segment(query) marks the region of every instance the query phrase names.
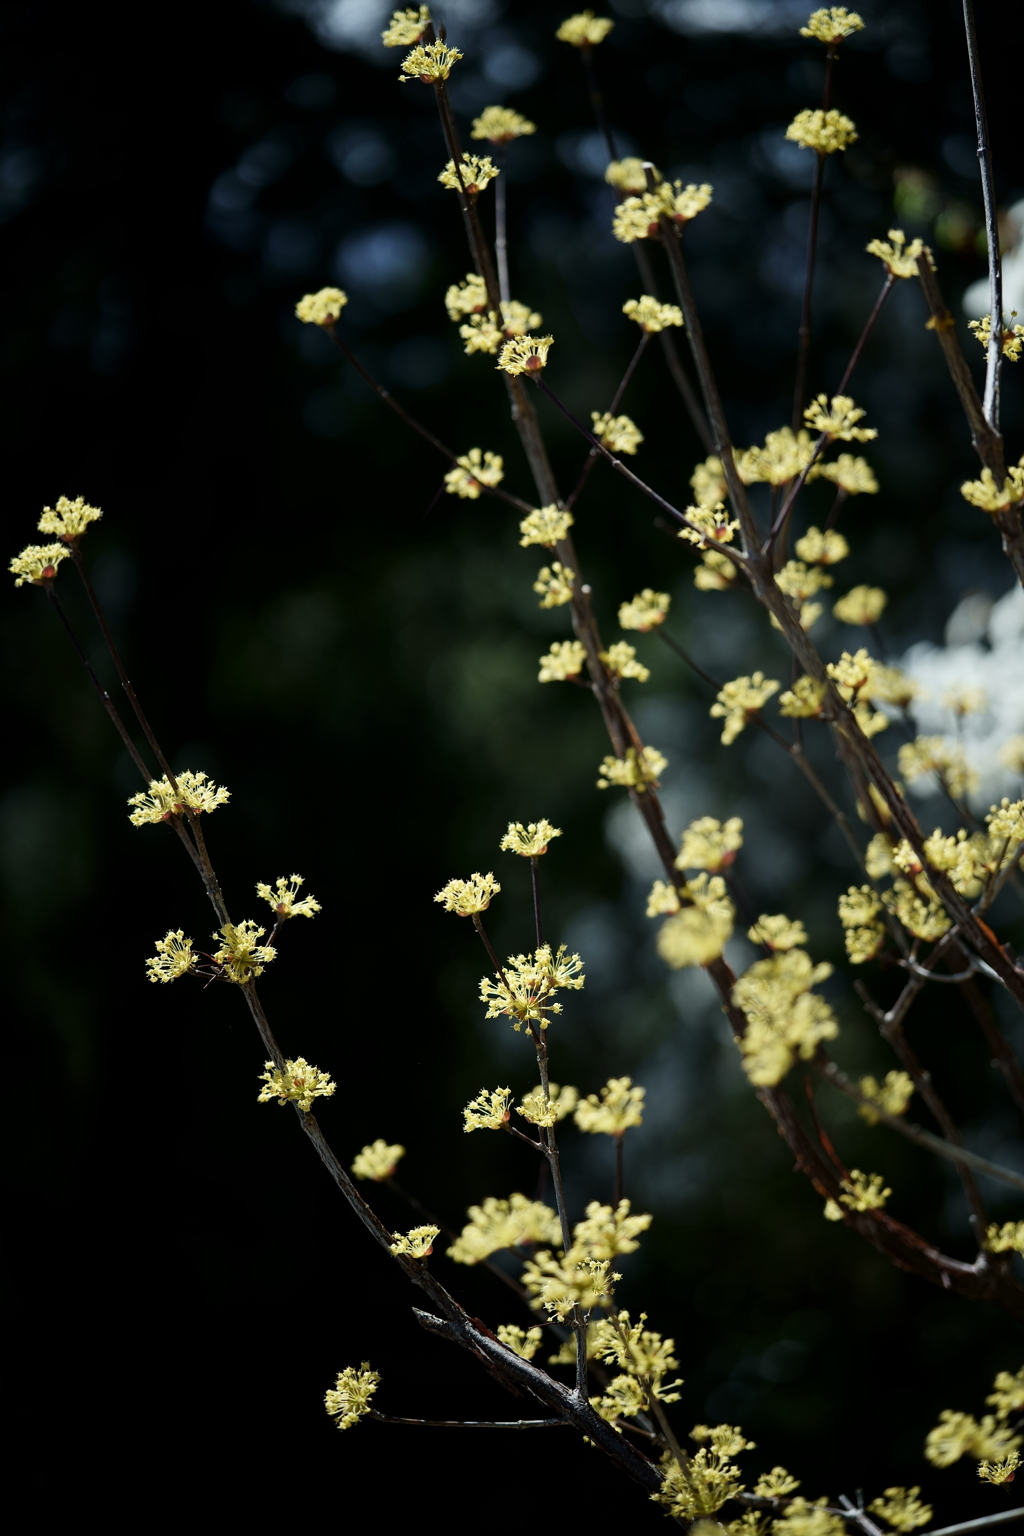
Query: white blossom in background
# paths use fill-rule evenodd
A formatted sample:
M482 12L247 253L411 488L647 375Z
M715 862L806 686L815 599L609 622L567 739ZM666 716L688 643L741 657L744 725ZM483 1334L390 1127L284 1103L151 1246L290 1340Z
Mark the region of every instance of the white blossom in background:
M983 810L1004 795L1020 795L1021 776L1000 762L999 751L1010 738L1024 734L1024 591L1017 585L991 607L986 624L979 623L979 598L969 596L955 611L947 627L947 639L954 641L974 630L978 639L941 645L920 642L910 647L897 665L920 685L921 691L908 708L916 731L922 735L940 735L962 743L969 767L978 774L979 784L970 797L973 808ZM981 690L985 697L983 708L964 713L959 719L946 700L970 690ZM906 786L913 796L933 796L941 793L935 774L927 775Z

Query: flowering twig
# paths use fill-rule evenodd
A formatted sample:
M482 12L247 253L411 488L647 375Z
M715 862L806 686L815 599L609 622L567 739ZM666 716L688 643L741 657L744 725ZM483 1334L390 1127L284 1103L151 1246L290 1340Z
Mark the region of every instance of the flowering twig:
M978 156L984 207L989 275L989 310L991 321L987 355L984 403L985 418L995 433L1000 431L1000 398L999 383L1002 358L1002 278L998 226L989 136L982 81L978 57L973 0L963 0L963 11L974 107Z

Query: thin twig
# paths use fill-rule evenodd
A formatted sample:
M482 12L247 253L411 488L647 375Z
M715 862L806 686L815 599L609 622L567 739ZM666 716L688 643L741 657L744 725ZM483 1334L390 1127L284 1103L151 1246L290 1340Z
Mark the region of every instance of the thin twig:
M650 334L645 331L620 383L606 414L613 415L617 409L633 374L650 340ZM564 504L567 510L571 509L581 492L592 469L598 458L598 450L592 447L583 466L576 485Z
M996 433L1000 431L1000 392L999 387L1003 337L1002 287L1001 261L990 142L977 44L973 0L963 0L963 11L974 106L978 156L984 207L988 254L990 314L990 333L988 346L984 400L984 411L987 422Z
M386 1415L370 1409L367 1416L380 1422L391 1425L402 1425L475 1429L492 1429L523 1430L553 1427L571 1427L567 1419L559 1419L495 1421L435 1420Z

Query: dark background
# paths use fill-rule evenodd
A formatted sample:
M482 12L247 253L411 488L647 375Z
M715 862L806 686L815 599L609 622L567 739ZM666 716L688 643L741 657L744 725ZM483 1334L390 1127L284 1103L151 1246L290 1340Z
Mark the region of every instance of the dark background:
M288 931L261 991L284 1048L332 1071L340 1087L320 1118L344 1160L378 1135L407 1146L402 1180L453 1224L483 1195L533 1187L525 1152L493 1134L462 1139L459 1109L482 1082L532 1086L528 1049L474 1000L482 957L429 899L451 874L495 867L505 887L492 924L499 949L529 942L526 873L496 851L506 820L547 815L566 830L544 867L550 925L584 953L591 979L553 1032L554 1076L589 1091L622 1071L648 1085L649 1117L629 1144L630 1194L657 1219L621 1288L622 1302L674 1337L686 1384L675 1422L736 1421L759 1442L754 1471L783 1461L813 1496L921 1482L942 1523L1006 1502L965 1464L937 1475L920 1452L941 1407L979 1412L996 1369L1016 1369L1019 1332L1001 1313L925 1288L831 1225L750 1093L701 974L666 980L643 916L644 854L622 808L591 787L605 745L596 711L575 690L535 687L534 659L566 625L533 605L534 552L519 552L512 515L493 501L431 503L445 467L391 419L292 307L302 292L336 281L351 294L344 330L364 361L444 438L504 451L510 489L532 495L489 359L464 357L440 299L469 266L427 90L396 82L401 53L325 46L314 8L224 0L139 21L137 7L13 3L2 8L5 139L1 153L7 545L31 541L40 505L80 493L106 511L86 550L149 713L175 764L208 770L233 791L208 834L234 912L256 916L253 883L299 868L325 910ZM148 987L142 961L168 926L203 937L212 924L200 890L168 834L127 824L132 772L39 593L7 590L3 612L8 734L2 844L8 1023L7 1175L15 1338L30 1347L20 1397L29 1454L74 1472L45 1487L46 1502L107 1500L118 1468L161 1497L218 1510L349 1517L369 1498L383 1530L430 1512L507 1531L539 1517L662 1519L584 1445L362 1427L339 1440L320 1403L337 1370L368 1357L384 1375L384 1412L507 1416L521 1411L472 1364L415 1328L409 1290L357 1228L286 1113L254 1103L262 1055L240 998L193 983ZM717 193L687 236L695 288L740 444L787 420L811 161L781 138L795 110L818 103L823 50L794 35L805 14L760 4L734 33L676 30L624 0L598 62L621 146ZM863 6L871 28L843 51L835 93L861 137L827 178L811 384L833 387L881 279L862 246L895 220L934 241L950 296L984 272L961 13L944 3ZM520 2L450 16L461 124L491 100L521 108L540 130L509 155L513 288L556 334L551 383L578 412L604 407L636 341L619 308L639 288L629 254L608 235L612 206L577 59L551 36L563 12ZM883 433L870 450L883 493L843 523L855 549L844 575L889 589L888 644L939 638L950 609L973 587L997 597L1012 584L988 523L956 494L973 458L915 286L892 298L853 389ZM675 829L696 814L744 814L749 835L739 872L756 907L804 917L816 957L841 957L834 896L852 877L817 810L756 740L721 750L700 688L649 638L641 727L672 759L665 792ZM700 595L645 504L596 472L579 516L580 548L609 633L617 603L647 583L676 593L673 632L723 675L784 663L741 596ZM912 1029L974 1144L1013 1159L1014 1117L961 1004L929 996ZM850 1164L884 1169L898 1214L965 1257L972 1252L955 1179L828 1102L824 1108ZM678 498L701 451L653 351L624 405L648 433L639 470ZM1001 204L1020 198L1016 69L1001 6L978 8ZM845 975L834 982L842 1059L857 1072L889 1068ZM610 1195L606 1144L568 1131L565 1153L573 1202ZM438 1273L490 1324L516 1317L494 1282L437 1259ZM560 481L571 482L583 453L561 419L541 411ZM1020 452L1021 394L1006 383L1010 455ZM68 572L59 582L80 633L92 633ZM397 1228L414 1218L376 1189L379 1214ZM993 1220L1019 1214L992 1186Z

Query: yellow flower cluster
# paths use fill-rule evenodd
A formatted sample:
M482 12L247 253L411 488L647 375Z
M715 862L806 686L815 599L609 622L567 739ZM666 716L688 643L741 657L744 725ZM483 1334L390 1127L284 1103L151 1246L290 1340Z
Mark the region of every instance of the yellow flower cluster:
M57 500L56 508L44 507L37 526L40 532L51 535L64 542L72 542L82 536L92 524L102 517L102 510L86 503L81 496L72 500L61 495Z
M1001 1225L993 1224L987 1228L985 1245L990 1251L995 1253L1012 1251L1024 1254L1024 1221L1010 1221Z
M833 47L855 31L863 29L864 22L858 13L848 11L845 6L833 6L816 10L811 15L806 26L800 28L800 35L809 38L815 38Z
M496 1333L499 1340L520 1357L528 1361L533 1359L543 1340L543 1329L537 1325L526 1330L517 1325L501 1325L497 1326Z
M1002 488L997 486L991 470L983 467L980 480L964 482L961 486L961 494L966 501L988 513L995 513L1006 509L1024 499L1024 454L1016 466L1010 466Z
M571 511L550 504L544 507L532 510L520 523L520 547L526 547L536 544L553 549L559 541L565 539L574 521Z
M574 1243L584 1248L590 1257L599 1260L608 1260L637 1251L639 1244L636 1238L650 1227L652 1218L649 1214L631 1215L631 1201L624 1199L619 1201L615 1208L593 1200L587 1205L585 1219L574 1226ZM630 1124L640 1123L631 1119Z
M766 434L764 447L754 446L736 455L737 471L745 484L764 482L776 487L785 484L800 474L811 462L814 446L806 429L801 429L796 435L788 426Z
M626 301L622 308L623 314L638 325L644 331L650 333L658 333L671 326L680 327L684 324L682 314L678 306L663 303L648 295L642 295L639 300L631 299Z
M735 581L738 573L736 565L725 555L709 549L703 556L702 563L694 570L694 585L700 590L726 591Z
M556 39L580 48L588 48L601 43L612 29L615 23L609 18L596 17L594 12L590 9L575 14L561 23L555 34Z
M1002 336L1002 355L1011 361L1019 360L1024 342L1024 326L1012 323L1016 316L1017 311L1011 311L1011 325L1004 325ZM991 337L991 314L986 314L981 320L968 322L968 327L974 334L979 342L987 351Z
M694 491L696 503L702 507L715 507L724 501L728 493L728 489L721 460L716 455L712 455L696 466L689 482Z
M613 644L607 650L600 653L601 660L612 675L622 679L631 678L644 683L650 676L650 670L636 659L636 648L624 640Z
M284 1068L279 1068L271 1061L265 1062L265 1070L259 1077L265 1086L259 1091L258 1102L263 1103L276 1099L281 1106L290 1101L295 1102L303 1112L310 1112L314 1098L334 1096L336 1085L329 1075L306 1061L302 1056L294 1060L287 1059Z
M533 592L543 595L539 607L546 609L564 605L572 600L574 588L575 571L555 560L551 566L545 566L540 569L537 580L533 584Z
M414 47L402 62L402 72L399 77L400 82L418 78L423 84L433 84L448 79L453 64L463 57L460 51L441 42L435 42Z
M615 417L608 413L591 412L593 435L611 452L635 455L639 444L645 440L643 435L629 416L623 414Z
M499 170L488 155L479 156L464 151L457 167L454 160L449 160L437 179L446 188L457 191L463 191L470 196L475 196L485 189L488 184L500 174Z
M908 279L918 276L917 258L926 254L930 264L934 267L930 250L919 237L907 244L904 230L895 228L888 231L888 241L873 239L866 247L866 252L879 258L894 278Z
M399 1144L391 1145L379 1138L371 1144L364 1146L351 1163L351 1170L357 1179L380 1182L389 1178L400 1160L405 1154L405 1148Z
M826 155L845 150L849 145L857 140L858 136L853 120L834 109L805 109L798 113L787 129L785 137L803 147L810 148L820 154Z
M673 1390L683 1384L680 1380L664 1382L665 1375L678 1368L678 1360L674 1357L675 1341L645 1328L646 1314L642 1313L634 1325L627 1310L591 1323L588 1330L587 1347L588 1358L597 1358L625 1373L609 1381L604 1396L591 1398L591 1404L602 1417L612 1422L620 1417L631 1417L649 1407L651 1398L668 1404L679 1400L679 1393Z
M607 166L604 178L607 183L621 191L635 193L646 191L647 183L643 160L638 157L629 156L620 161L612 160Z
M726 745L731 744L744 729L754 713L758 711L779 688L778 681L765 678L761 671L757 671L751 676L743 676L726 683L717 695L717 702L710 707L710 716L725 720L721 740Z
M828 1003L810 989L833 973L827 961L814 965L806 951L796 948L754 963L732 988L732 1000L747 1018L747 1029L739 1042L745 1072L754 1086L774 1086L786 1075L797 1056L806 1061L812 1058L820 1042L837 1037L838 1027Z
M9 562L8 570L16 577L15 586L19 587L25 584L47 585L53 578L60 563L69 557L70 552L62 543L54 543L43 546L28 545Z
M393 1240L389 1247L392 1254L396 1256L402 1255L421 1260L426 1259L432 1253L434 1241L441 1230L432 1224L427 1224L411 1229L405 1233L392 1233Z
M831 481L848 495L867 494L876 494L879 488L877 480L871 467L863 457L843 453L836 460L814 466L818 475ZM841 536L830 532L825 536L841 540L845 546L846 542Z
M875 1498L869 1506L870 1511L878 1515L897 1531L908 1533L929 1523L933 1516L933 1508L919 1499L920 1487L916 1486L909 1489L902 1487L891 1487L884 1490L884 1497Z
M578 973L583 965L579 954L570 955L563 944L554 952L546 943L528 955L521 954L510 957L502 973L495 978L483 977L480 984L480 1001L487 1003L487 1019L507 1015L517 1033L525 1026L539 1025L542 1030L548 1027L548 1015L561 1013L563 1007L555 998L560 989L581 990L586 978Z
M504 343L499 354L498 369L511 375L534 374L539 373L546 366L548 353L555 340L550 335L543 337L512 337Z
M809 428L831 440L857 441L864 442L877 438L877 430L859 427L855 424L867 413L861 408L857 407L851 397L841 395L830 398L822 392L804 411L804 421Z
M155 941L156 955L147 959L146 966L150 982L168 983L189 972L193 965L193 941L180 929L176 931L169 930L164 938Z
M979 1478L994 1485L1000 1486L1012 1481L1022 1464L1020 1453L1014 1450L1007 1456L995 1462L984 1460L980 1463L977 1470Z
M379 1373L370 1369L368 1362L364 1361L359 1369L347 1367L337 1376L335 1387L325 1393L325 1406L328 1414L335 1417L339 1430L344 1430L356 1424L360 1418L371 1412L370 1401L380 1381Z
M993 805L985 818L992 836L1016 845L1024 840L1024 801L1010 802L1005 796L998 807Z
M211 813L230 799L230 791L209 781L206 773L184 770L176 775L178 790L177 795L166 776L157 781L151 781L148 790L130 797L127 803L134 808L129 818L133 825L155 824L180 815L186 810L198 813Z
M544 1127L552 1126L574 1111L578 1101L578 1091L570 1084L560 1088L558 1084L549 1081L547 1094L541 1085L525 1096L518 1107L518 1113L532 1124Z
M692 905L680 906L676 897L677 911L668 901L659 909L673 912L659 930L657 944L658 954L673 969L707 965L721 954L732 933L734 918L734 907L726 892L725 881L720 877L702 873L693 880L686 882L685 891ZM656 905L656 894L653 890L648 906L648 916Z
M871 1107L873 1104L889 1115L898 1116L904 1113L914 1092L913 1080L908 1073L891 1069L880 1084L872 1075L861 1078L859 1085L862 1095L872 1103L859 1106L858 1114L870 1125L878 1124L879 1117Z
M924 888L923 894L909 881L896 879L892 890L883 893L883 900L887 909L894 914L905 928L916 937L928 942L933 942L947 932L950 926L950 919L924 880L919 877L920 883Z
M489 106L472 122L471 137L478 140L487 140L495 144L504 144L520 136L532 135L536 130L536 125L514 110L500 106Z
M937 774L950 794L955 798L971 793L979 783L977 773L969 767L962 746L941 736L919 736L911 743L906 743L900 747L898 755L898 770L904 779L912 781L932 772Z
M597 1095L591 1094L579 1102L575 1112L575 1122L579 1129L588 1133L621 1136L627 1129L641 1124L645 1088L632 1084L632 1078L626 1077L609 1079Z
M824 1507L828 1502L825 1496L812 1502L798 1496L787 1504L784 1516L771 1522L774 1536L844 1536L846 1525L841 1517L831 1513Z
M495 487L504 477L502 456L488 451L481 452L480 447L472 447L468 453L459 457L454 468L448 471L444 477L447 492L465 499L479 499L482 486Z
M707 1442L681 1466L671 1455L664 1458L664 1479L659 1490L650 1496L680 1522L701 1520L713 1515L731 1498L743 1489L740 1468L730 1459L742 1450L754 1447L736 1427L725 1425L712 1427L696 1425L691 1433L694 1439Z
M851 1169L849 1179L840 1180L844 1192L839 1197L840 1203L853 1211L860 1213L883 1208L892 1192L890 1188L884 1187L883 1176L876 1174L865 1174L857 1169ZM837 1219L833 1213L826 1210L827 1219ZM833 1207L836 1202L829 1202Z
M341 289L326 287L313 294L307 294L296 304L295 313L298 319L304 323L322 326L331 326L339 319L342 308L349 302L347 296Z
M796 680L791 689L783 692L779 697L780 714L789 718L814 718L820 716L823 701L827 691L824 683L806 674Z
M503 836L499 845L500 851L510 851L522 857L534 858L546 854L550 841L562 835L562 830L555 827L543 817L536 823L525 824L509 822L507 831Z
M479 1094L467 1104L463 1111L464 1121L464 1132L468 1133L480 1128L501 1129L506 1125L510 1117L508 1105L512 1097L510 1087L491 1089L482 1088Z
M450 319L456 321L483 309L487 301L486 286L482 277L475 273L468 273L464 282L452 285L446 290L445 301L446 309Z
M645 588L629 602L621 604L618 611L618 622L623 629L647 632L663 623L668 614L671 601L670 595Z
M502 888L491 873L484 875L475 871L467 882L453 877L433 898L435 902L442 903L446 912L453 912L461 916L470 916L487 910L491 901Z
M382 41L386 47L408 47L419 41L422 34L431 21L429 8L423 4L417 9L395 10L389 24L382 34Z
M796 541L794 547L795 554L799 559L808 563L824 565L833 565L846 558L849 553L849 545L844 536L836 530L828 529L823 531L812 525L801 538ZM836 467L835 465L823 466L822 473L827 469ZM849 455L843 455L838 462L841 463Z
M987 1414L978 1422L971 1414L947 1410L940 1412L939 1422L927 1435L924 1456L935 1467L946 1468L967 1455L980 1461L999 1462L1021 1446L1021 1436L1014 1433L1006 1422L1011 1409L1000 1405L995 1415ZM1000 1373L996 1379L997 1383L1010 1373Z
M807 936L802 920L792 920L784 914L761 914L756 923L748 929L748 938L753 943L767 947L776 952L784 952L805 945L807 941Z
M615 1282L622 1277L612 1270L610 1261L594 1259L580 1246L574 1243L566 1254L555 1256L548 1250L541 1250L524 1267L522 1283L534 1298L530 1305L545 1309L553 1317L563 1322L578 1307L586 1313L596 1306L607 1304Z
M553 681L563 681L579 675L586 663L586 651L581 642L573 640L564 642L553 642L547 654L540 658L540 671L537 679L543 683Z
M603 789L614 786L636 789L640 793L644 793L649 786L657 787L660 776L668 765L668 760L653 746L645 746L638 755L634 747L627 748L625 759L605 755L600 768L596 787Z
M877 623L889 599L883 589L866 585L857 585L833 605L833 616L841 622L856 625L869 625Z
M222 943L212 956L213 961L222 968L222 977L236 984L245 985L260 975L265 967L276 958L276 949L269 945L262 945L258 942L266 930L250 920L244 920L237 924L225 923L213 937L222 939Z
M660 217L664 216L681 225L695 218L712 200L712 188L710 184L688 184L684 187L680 180L673 183L661 181L655 190L628 197L615 209L612 228L615 238L624 243L632 243L658 234Z
M698 869L716 873L734 862L736 853L743 845L743 820L736 816L723 822L709 816L697 819L688 826L682 835L680 852L675 861L678 869Z
M467 1213L470 1219L446 1254L455 1262L473 1266L502 1249L539 1243L550 1244L560 1241L561 1231L557 1213L541 1202L530 1200L520 1193L513 1193L507 1201L490 1196L480 1205L471 1206Z
M863 964L875 957L884 943L886 930L883 923L878 920L883 907L879 898L870 884L859 887L850 887L845 894L839 897L838 914L845 931L845 939L848 956L852 964Z
M273 890L267 882L256 885L257 894L271 905L280 921L298 916L311 917L321 910L321 904L311 895L298 900L298 889L304 882L303 876L293 874L289 877L278 877Z
M676 536L703 550L707 548L706 540L711 537L720 543L731 543L739 525L738 521L729 519L723 503L719 501L712 506L704 505L686 507L685 515L693 527L683 527Z

